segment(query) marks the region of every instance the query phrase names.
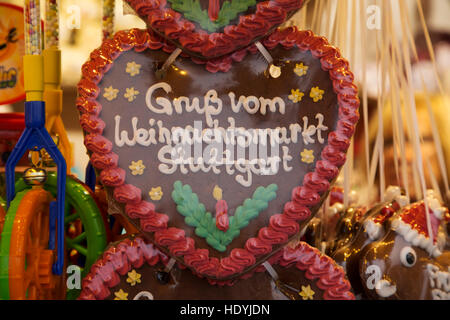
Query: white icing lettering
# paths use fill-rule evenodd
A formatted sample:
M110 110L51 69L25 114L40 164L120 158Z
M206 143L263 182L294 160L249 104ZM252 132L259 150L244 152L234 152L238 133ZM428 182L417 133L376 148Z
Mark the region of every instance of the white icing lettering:
M204 117L203 121L194 121L194 126L190 125L183 127L167 127L166 118L157 119L149 118L146 127L141 124L146 121L135 117L125 121L119 114L115 116L114 136L115 146L120 147L162 145L157 154L157 158L159 162L158 169L161 173L169 175L179 170L182 174L201 172L219 174L224 171L229 175L235 175L235 180L244 187L252 186L253 175L275 175L280 169L287 173L293 171L292 161L296 161L290 153L290 145L297 143L296 150L308 145L316 143L325 144L326 133L329 129L325 124L325 119L322 113L300 117L300 123L293 123L288 126L272 128L252 128L236 127L236 118L229 116L224 124L214 117L221 114L224 108L230 108L233 113L244 111L251 115L260 114L265 115L269 112L285 114L286 103L279 97L267 98L241 95L238 100L234 92L228 92L229 101L222 100L215 89L208 90L202 98L181 96L173 97L172 88L167 82L159 82L149 87L146 93L145 99L148 110L152 113L174 117L183 116L183 113L195 113ZM220 166L225 166L225 170L221 170Z
M162 83L157 83L151 86L147 91L145 100L148 108L153 112L157 113L158 114L163 114L172 115L172 106L170 101L166 98L161 97L157 97L155 101L162 108L158 108L153 105L151 99L152 101L152 96L155 90L158 89L162 89L167 93L171 92L172 90L171 86L164 82L160 82Z

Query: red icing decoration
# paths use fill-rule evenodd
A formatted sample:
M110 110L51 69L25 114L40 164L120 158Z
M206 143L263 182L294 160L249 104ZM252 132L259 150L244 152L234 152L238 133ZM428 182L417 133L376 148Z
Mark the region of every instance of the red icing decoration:
M166 214L155 213L150 216L151 217L141 218L140 221L140 225L142 229L143 230L147 232L154 232L160 230L164 230L167 228L168 224L169 218Z
M94 133L86 136L85 135L84 143L86 147L89 151L96 152L100 154L104 154L108 153L112 151L112 142L111 142L99 134ZM82 126L82 127L86 126L84 122L81 122Z
M218 19L220 8L220 1L218 0L209 0L208 14L211 21L215 21Z
M224 232L228 230L229 226L229 222L228 213L227 215L228 208L227 204L225 200L219 200L216 205L216 227L220 230Z
M307 207L299 204L295 202L289 202L285 204L285 205L283 214L290 219L294 220L299 221L305 220L310 217L311 213L310 209Z
M94 167L98 168L103 169L114 167L117 167L118 163L118 155L116 154L111 152L111 153L104 154L94 153L91 155L90 160Z
M271 252L272 248L272 246L258 238L251 238L247 240L245 247L247 251L255 255L256 256L264 255Z
M89 274L83 279L82 283L83 289L78 299L82 300L106 299L111 293L109 289L117 285L120 280L119 275L123 275L135 268L139 268L145 261L150 265L156 265L163 256L159 251L150 244L146 244L142 239L138 238L132 241L128 240L121 243L116 247L111 247L105 251L101 259L92 266Z
M142 201L138 203L127 203L125 209L125 211L129 217L133 219L142 218L147 218L151 216L155 213L155 207L153 204L146 201Z
M100 175L100 179L105 186L114 187L118 187L122 185L124 183L126 174L124 170L120 168L116 167L111 167L113 168L108 168L101 171Z
M323 149L322 158L317 161L315 171L305 176L302 186L294 188L290 202L286 203L282 215L287 219L273 218L266 227L259 230L258 237L247 240L244 250L255 256L271 253L273 245L283 244L287 242L291 233L298 227L292 223L310 218L312 208L319 203L328 183L338 175L338 167L344 164L346 157L345 153L359 117L358 109L359 101L356 88L350 81L354 77L348 69L348 62L339 56L339 50L332 50L325 38L314 36L311 31L298 31L295 27L278 30L261 41L269 48L279 45L289 48L296 46L301 50L310 50L319 58L323 67L329 71L338 100L339 110L339 121L344 122L328 135L330 143ZM119 33L112 39L104 42L101 48L93 51L91 55L92 65L97 67L102 76L108 71L114 60L125 50L143 51L147 48L154 50L162 48L166 52L174 51L175 46L167 44L159 35L142 30L134 29L129 31ZM103 156L102 160L93 162L94 167L100 170L100 179L106 186L119 187L125 183L125 171L117 167L117 158L112 151L112 143L98 133L93 132L85 136L85 144L88 150L95 154L96 160ZM140 206L134 202L141 200L131 196L130 203L126 202L131 216L140 219L141 228L147 232L155 232L154 237L156 244L167 247L169 251L178 250L181 243L186 238L183 230L175 228L168 228L168 215L155 213L145 217L139 216L139 210L129 204ZM185 263L193 268L196 273L220 279L231 275L230 270L243 271L251 266L252 259L246 260L248 264L243 268L228 256L221 259L211 258L202 251L189 247L188 253L183 256ZM77 106L82 115L80 122L83 127L93 127L88 122L96 121L101 108L96 99L100 90L93 81L89 80L92 76L83 72L83 76L78 85L79 96ZM195 63L206 64L206 69L212 72L225 72L230 69L233 61L241 61L246 54L258 51L254 45L227 56L207 62L192 58ZM242 30L238 26L228 26L219 41L229 41L228 46L236 49L234 38L238 38L239 34L251 32L256 25L266 23L253 19L241 17L242 22L249 28ZM192 34L186 32L180 38L190 42L192 48L202 43L198 48L205 51L212 36L200 33ZM174 20L173 15L169 18L154 15L153 19L166 29ZM135 0L129 3L143 3L139 10L143 10L149 15L153 15L153 9L148 7L149 3L156 3L156 0L143 2ZM297 1L274 1L284 8ZM84 114L93 115L83 118ZM161 7L166 4L162 0ZM219 39L217 35L211 39ZM201 255L202 259L198 258L197 254Z
M101 106L97 101L93 100L88 100L85 98L81 96L77 98L76 103L77 108L80 113L85 114L90 114L98 116L99 115L101 110Z
M206 249L196 249L194 252L189 254L185 255L184 260L187 265L195 268L203 264L203 261L209 259L209 251Z
M128 184L124 184L114 189L114 198L117 202L122 203L131 203L131 204L140 202L141 200L141 194L140 189L132 185Z
M193 253L195 250L195 244L193 239L191 238L183 238L183 239L175 243L171 246L170 251L174 256L183 256L187 254Z
M411 228L415 230L429 239L428 227L427 229L426 209L423 201L420 202L412 205L412 206L403 210L400 217L403 222L409 224ZM433 242L436 243L439 226L441 222L433 213L431 209L429 209L429 213L431 227L433 234Z
M174 228L170 228L156 232L155 233L155 240L158 245L169 246L181 240L185 237L185 231L180 229Z
M392 217L395 212L395 211L392 207L388 206L386 206L381 209L380 214L376 216L373 220L375 223L382 224L388 219Z
M270 217L270 224L272 228L276 231L282 232L286 232L289 236L292 235L296 234L300 231L299 228L300 228L298 223L282 214L277 214Z

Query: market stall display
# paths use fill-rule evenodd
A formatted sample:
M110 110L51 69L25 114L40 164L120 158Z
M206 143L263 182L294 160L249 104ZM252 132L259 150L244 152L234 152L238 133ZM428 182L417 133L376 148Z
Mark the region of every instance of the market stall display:
M430 3L415 1L323 0L127 0L100 0L70 4L64 0L24 0L24 7L0 4L0 32L0 104L8 102L7 112L19 110L24 98L25 113L0 113L0 182L0 299L154 300L450 300L448 284L450 265L450 192L448 178L450 164L449 104L442 51L433 51L435 35L428 30ZM77 178L81 153L89 155L84 181ZM62 121L68 107L80 116ZM73 271L77 287L65 281ZM83 139L83 150L71 143ZM76 65L76 72L61 72ZM130 21L125 29L117 22ZM70 92L63 101L63 89ZM70 62L61 57L67 52Z

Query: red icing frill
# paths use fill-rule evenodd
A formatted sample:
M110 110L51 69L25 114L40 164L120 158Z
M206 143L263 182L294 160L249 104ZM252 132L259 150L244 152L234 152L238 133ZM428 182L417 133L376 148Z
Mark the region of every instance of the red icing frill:
M133 49L140 52L146 49L153 50L161 49L170 53L175 47L168 45L165 40L149 31L136 29L118 32L112 39L105 41L101 47L93 51L88 62L91 69L83 68L82 78L78 85L77 107L81 115L80 119L81 125L85 130L85 145L90 153L93 166L100 171L100 179L103 184L114 189L113 195L116 201L125 205L125 212L131 219L139 219L141 229L146 232L154 232L154 243L169 253L184 259L184 263L196 273L218 280L226 280L252 267L261 257L270 253L274 246L286 244L290 237L299 231L299 222L309 219L311 215L311 209L318 205L325 192L329 189L330 183L339 174L339 167L344 164L349 143L359 116L359 102L353 76L349 69L348 62L340 56L339 51L328 44L325 38L314 36L311 31L300 31L293 27L277 30L261 42L270 49L278 45L288 48L296 47L303 51L309 50L321 63L323 69L328 71L338 98L339 116L336 131L329 133L329 143L325 146L313 172L306 174L302 185L293 189L291 200L284 205L283 213L272 216L267 226L260 229L256 237L248 239L243 248L233 249L229 256L220 259L209 257L209 250L195 248L195 244L191 239L186 237L182 229L168 227L169 218L166 214L155 212L152 204L142 200L138 188L125 183L126 171L117 167L118 157L112 150L112 143L102 136L104 125L99 116L102 107L96 100L100 90L97 85L102 78L111 67L115 59L124 52ZM211 72L226 72L231 68L233 61L241 61L246 55L255 53L257 48L253 45L224 57L206 62L192 58L193 62L205 64L206 69Z
M108 248L100 259L94 263L89 273L82 281L82 290L78 300L102 300L107 298L112 294L111 290L120 283L120 276L125 275L133 269L138 269L146 263L151 266L155 266L159 261L166 265L169 258L151 244L145 242L142 238L138 237L132 240L126 239L114 246ZM322 255L320 251L303 242L299 242L292 246L287 246L269 260L271 264L283 267L294 267L305 272L305 277L311 281L316 281L316 286L322 290L324 300L354 300L355 298L351 291L351 286L345 275L343 269L327 256ZM255 263L254 259L245 249L239 249L226 260L231 264L243 268L250 263ZM189 265L202 265L200 260L207 258L207 249L200 249L203 255L192 256L189 261ZM255 272L265 272L264 266L259 266L240 279L247 279L253 276ZM216 282L208 279L211 285L231 285L236 281L228 282Z
M195 27L194 23L182 17L182 15L170 8L165 0L127 0L128 3L142 19L144 19L149 27L170 40L178 42L181 46L195 55L200 55L206 58L210 58L219 57L230 53L250 44L259 38L266 35L277 26L281 24L292 14L303 6L305 0L271 0L257 3L255 13L246 15L241 15L237 24L226 26L222 32L208 34L204 29Z

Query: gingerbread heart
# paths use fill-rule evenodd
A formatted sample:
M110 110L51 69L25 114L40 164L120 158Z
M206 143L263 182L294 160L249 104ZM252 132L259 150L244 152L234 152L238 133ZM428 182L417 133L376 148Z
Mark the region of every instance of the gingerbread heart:
M261 265L255 272L231 283L219 285L198 277L181 265L174 266L169 272L165 272L169 259L152 245L147 243L142 238L138 237L132 240L127 239L108 248L103 255L92 267L90 273L82 280L82 290L79 300L209 300L226 300L230 299L245 300L350 300L354 299L350 284L347 280L342 269L336 265L332 259L323 255L316 249L302 242L298 242L286 247L270 260L273 269L277 274L278 280L274 281Z
M256 47L249 47L232 55L206 63L181 56L162 75L158 70L173 49L156 36L140 30L121 31L91 54L91 59L83 67L83 77L79 84L78 108L81 114L80 122L85 134L85 144L102 183L121 212L142 232L162 250L197 273L207 277L224 280L240 275L264 261L292 239L314 215L329 191L330 185L344 163L349 144L359 117L357 91L348 64L324 38L314 36L311 32L291 28L277 31L263 41L281 70L278 78L269 76L267 62L257 53Z
M129 0L127 2L134 10L147 24L151 28L162 36L172 41L179 47L192 55L205 58L212 58L228 54L248 45L267 35L288 19L303 6L306 0L272 0L266 1L254 0Z

